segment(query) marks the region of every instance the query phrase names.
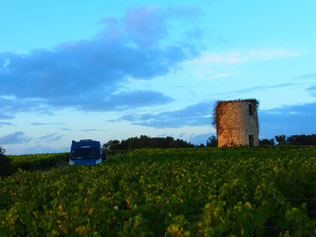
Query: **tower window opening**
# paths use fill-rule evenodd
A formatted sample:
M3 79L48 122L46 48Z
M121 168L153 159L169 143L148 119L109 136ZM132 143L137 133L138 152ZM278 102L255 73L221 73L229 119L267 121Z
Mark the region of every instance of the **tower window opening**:
M253 115L253 109L251 104L249 104L249 114L250 116Z
M249 135L249 146L252 147L254 146L254 136L253 135Z

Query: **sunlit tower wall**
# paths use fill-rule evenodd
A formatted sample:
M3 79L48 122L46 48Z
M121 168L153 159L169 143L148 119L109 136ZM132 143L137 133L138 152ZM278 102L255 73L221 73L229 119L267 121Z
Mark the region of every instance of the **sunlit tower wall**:
M214 120L213 124L216 125L217 134L218 142L218 147L227 146L227 147L238 146L259 146L259 137L258 118L257 114L258 102L256 99L248 99L246 100L219 101L218 101L214 109Z

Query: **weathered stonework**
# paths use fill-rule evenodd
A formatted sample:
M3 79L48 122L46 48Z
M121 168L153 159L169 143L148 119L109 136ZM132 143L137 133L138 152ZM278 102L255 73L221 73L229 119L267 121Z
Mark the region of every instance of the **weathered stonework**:
M218 147L227 146L229 147L234 146L259 146L259 140L258 136L259 132L258 123L257 108L258 102L254 99L249 99L247 100L221 101L218 102L215 108L215 119L214 124L216 125L218 142Z

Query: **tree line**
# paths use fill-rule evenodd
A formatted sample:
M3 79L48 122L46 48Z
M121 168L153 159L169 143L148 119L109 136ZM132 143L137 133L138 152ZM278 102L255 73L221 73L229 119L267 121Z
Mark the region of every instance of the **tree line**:
M276 135L274 138L270 139L259 139L259 144L260 146L271 145L276 145L275 141L277 141L278 145L316 145L316 134L307 135L303 134L301 135L293 135L288 137L285 135ZM218 143L217 144L217 139L213 134L207 141L206 146L216 147Z
M125 140L111 140L104 144L103 145L103 149L106 150L121 150L132 149L153 148L192 148L196 146L192 144L181 139L173 139L175 138L169 136L164 138L162 137L150 137L143 135L139 136L141 137L132 137Z
M150 137L143 135L139 137L132 137L125 140L111 140L102 145L104 150L126 150L131 149L154 148L182 148L205 147L218 147L218 142L217 137L213 135L208 138L206 144L195 145L189 142L187 142L181 139L175 139L169 136L167 137ZM278 145L316 145L316 134L308 135L302 134L304 135L294 135L288 137L284 135L278 135L271 139L265 139L259 140L259 146L272 145L276 145L275 140L278 142Z
M285 135L283 135L275 136L276 141L281 145L289 144L290 145L316 145L316 134L307 135L303 134L301 135L295 135L288 137Z

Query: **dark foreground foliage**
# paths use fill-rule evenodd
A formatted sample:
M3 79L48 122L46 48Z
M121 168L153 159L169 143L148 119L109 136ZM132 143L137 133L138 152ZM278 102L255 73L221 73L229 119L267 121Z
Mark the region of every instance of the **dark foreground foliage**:
M270 148L241 148L157 149L137 150L108 159L101 164L91 167L80 166L63 169L53 169L51 173L31 172L20 171L10 177L0 180L0 236L141 236L315 236L315 221L316 171L316 147L277 146Z

